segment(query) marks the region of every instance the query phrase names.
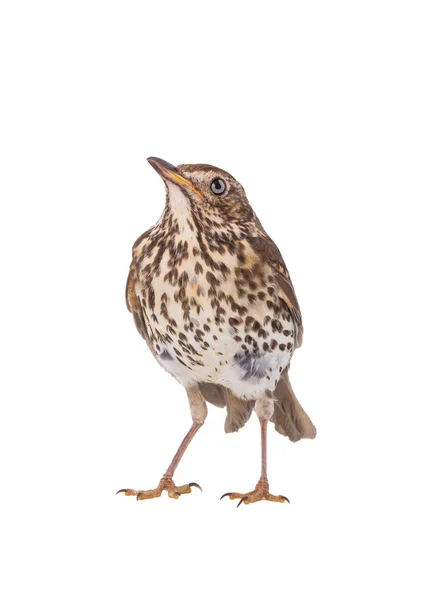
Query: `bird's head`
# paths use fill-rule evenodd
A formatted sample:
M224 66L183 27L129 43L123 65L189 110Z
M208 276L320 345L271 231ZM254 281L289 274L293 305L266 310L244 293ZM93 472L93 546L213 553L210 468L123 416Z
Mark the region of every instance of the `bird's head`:
M166 186L168 201L174 211L185 210L190 210L195 218L204 226L214 226L222 230L226 224L243 226L256 218L247 198L244 189L235 178L223 170L210 165L200 164L174 166L164 160L151 156L148 161L164 180Z

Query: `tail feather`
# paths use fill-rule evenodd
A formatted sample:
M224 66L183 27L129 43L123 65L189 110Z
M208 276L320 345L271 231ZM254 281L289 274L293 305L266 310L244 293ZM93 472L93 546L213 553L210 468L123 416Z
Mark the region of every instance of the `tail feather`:
M199 386L205 400L218 407L227 407L227 413L225 423L225 429L226 433L236 432L243 427L250 417L253 410L254 403L242 400L237 397L228 389L221 385L208 383L200 383Z
M275 428L278 433L288 437L291 441L296 442L303 438L308 438L313 439L316 435L316 429L309 417L300 404L295 395L292 389L288 374L288 369L285 369L274 392L276 400L274 407L274 412L271 421L275 424Z

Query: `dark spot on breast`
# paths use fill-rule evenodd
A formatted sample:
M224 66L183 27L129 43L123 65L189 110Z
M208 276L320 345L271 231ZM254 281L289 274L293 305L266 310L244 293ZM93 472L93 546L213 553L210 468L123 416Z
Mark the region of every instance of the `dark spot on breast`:
M219 286L219 281L210 271L206 273L206 279L210 285L215 287Z
M254 322L254 318L250 316L247 316L245 320L245 323L246 327L250 327L253 323Z
M219 262L218 265L218 269L224 276L231 272L230 271L230 270L225 263Z
M179 277L178 280L178 284L180 287L184 287L187 285L188 281L188 275L187 271L183 271Z
M282 331L283 327L279 320L273 319L271 323L273 333L274 332L276 331L280 333Z
M153 311L155 307L155 293L152 286L151 288L150 286L148 296L148 300L149 308Z
M236 329L239 326L240 322L238 319L231 317L228 321L231 326Z

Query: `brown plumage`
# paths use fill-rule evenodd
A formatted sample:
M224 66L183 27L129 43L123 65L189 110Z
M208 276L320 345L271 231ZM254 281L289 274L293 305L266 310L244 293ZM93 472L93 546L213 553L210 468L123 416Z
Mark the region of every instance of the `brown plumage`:
M191 491L192 484L176 487L172 479L176 467L193 436L204 422L207 413L206 402L227 409L225 432L238 431L248 420L254 407L261 424L262 444L262 473L256 488L248 494L228 493L229 497L248 503L264 499L281 502L287 498L269 494L266 467L266 434L268 420L274 422L276 431L295 442L302 438L315 438L316 430L294 394L288 377L288 367L294 351L302 342L303 329L300 309L288 271L278 248L266 233L251 207L241 185L229 173L208 165L183 165L175 167L155 157L148 160L166 183L166 207L159 221L135 242L126 291L127 306L132 313L137 328L158 362L185 387L188 395L193 424L157 488L140 492L130 489L121 490L140 499L158 497L165 488L173 498Z

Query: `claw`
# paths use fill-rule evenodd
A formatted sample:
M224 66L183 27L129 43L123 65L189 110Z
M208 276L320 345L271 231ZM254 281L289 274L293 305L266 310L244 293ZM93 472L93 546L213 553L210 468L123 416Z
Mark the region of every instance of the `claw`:
M188 484L190 488L191 487L197 487L202 493L202 489L200 485L194 482L192 482Z
M231 493L230 492L228 493L224 493L220 498L220 500L227 496L230 496Z
M281 495L282 498L289 503L290 503L290 500L286 497Z
M237 507L239 507L243 501L247 500L248 498L248 496L243 496L245 497L242 497L237 505Z
M197 487L201 492L202 490L200 485L194 482L181 486L176 486L170 477L163 477L160 481L159 485L156 488L148 490L134 490L129 488L125 488L118 490L117 494L123 493L127 496L135 496L137 501L160 497L163 491L167 491L170 498L178 499L183 494L187 494L192 491L191 487Z

